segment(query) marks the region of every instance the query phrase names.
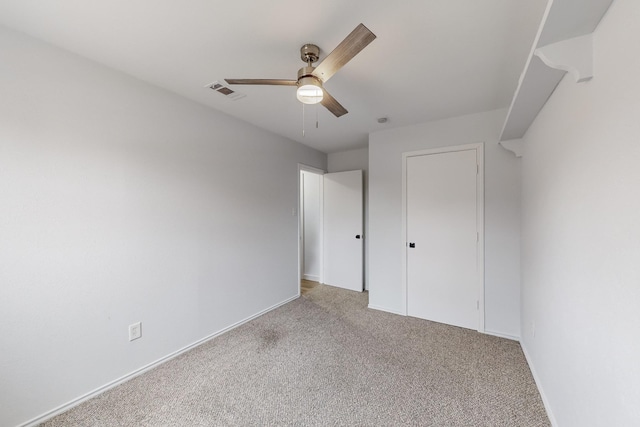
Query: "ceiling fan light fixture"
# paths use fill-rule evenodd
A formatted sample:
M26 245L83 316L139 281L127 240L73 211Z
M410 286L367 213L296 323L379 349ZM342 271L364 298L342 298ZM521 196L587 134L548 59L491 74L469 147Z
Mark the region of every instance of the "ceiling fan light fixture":
M297 86L297 99L304 104L321 104L336 117L340 117L348 112L331 94L323 89L323 84L377 37L365 26L361 23L328 55L315 68L312 64L319 60L320 48L316 45L309 43L302 46L300 50L300 58L306 65L298 70L297 79L224 79L228 84L293 86Z
M322 86L319 80L310 76L301 78L298 83L297 95L297 99L301 102L305 104L316 104L321 102L324 96Z

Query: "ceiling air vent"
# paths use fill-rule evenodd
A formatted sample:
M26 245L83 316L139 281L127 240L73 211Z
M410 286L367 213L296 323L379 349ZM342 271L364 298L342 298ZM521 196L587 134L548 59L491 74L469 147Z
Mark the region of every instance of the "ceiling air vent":
M242 98L246 96L246 95L239 92L233 90L228 87L217 81L215 81L205 86L205 87L209 88L225 96L229 99L234 101Z

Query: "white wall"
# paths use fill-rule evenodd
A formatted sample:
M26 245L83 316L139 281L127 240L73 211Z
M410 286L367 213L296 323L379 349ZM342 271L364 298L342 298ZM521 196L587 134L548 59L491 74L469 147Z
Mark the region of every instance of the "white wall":
M368 205L369 201L368 192L368 171L369 165L368 148L349 150L340 152L328 153L327 164L328 172L340 172L354 170L363 170L363 174L364 220L364 281L365 289L369 289L368 282L369 257L368 244L368 237L369 209Z
M297 217L291 215L298 198L298 162L325 169L327 156L79 57L0 27L0 195L0 425L11 426L23 423L235 323L295 296L298 292L297 249ZM127 325L142 320L142 339L128 342Z
M640 426L640 79L640 59L638 54L640 3L636 0L615 0L594 35L594 78L591 82L575 84L569 75L564 78L525 136L525 150L523 158L523 207L522 250L523 270L522 339L547 404L558 426Z
M406 301L403 301L402 262L404 251L404 240L401 233L402 217L402 153L416 150L481 142L485 142L485 328L487 332L512 337L519 337L519 226L520 160L497 144L499 133L505 113L504 109L471 115L382 131L369 135L369 263L370 305L396 313L406 313Z
M368 170L368 148L358 149L329 153L327 157L327 165L329 173L356 170Z
M321 257L322 253L321 240L321 235L322 231L320 210L321 206L321 185L322 175L306 171L302 171L302 186L303 192L302 196L303 204L303 240L304 244L303 259L303 278L315 281L320 281L321 269Z

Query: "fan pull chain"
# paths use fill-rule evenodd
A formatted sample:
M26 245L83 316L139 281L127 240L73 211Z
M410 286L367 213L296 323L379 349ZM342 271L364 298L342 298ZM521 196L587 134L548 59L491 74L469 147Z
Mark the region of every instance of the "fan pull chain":
M316 129L320 128L319 127L318 110L318 104L315 104L316 121Z
M302 103L302 136L305 137L305 105L306 104Z

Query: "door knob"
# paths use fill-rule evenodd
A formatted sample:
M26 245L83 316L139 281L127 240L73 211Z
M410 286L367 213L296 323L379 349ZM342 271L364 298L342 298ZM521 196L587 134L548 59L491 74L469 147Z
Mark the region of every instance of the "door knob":
M409 244L410 249L411 248L415 248L415 243L411 242Z
M359 234L355 236L356 239L360 239L361 237L361 235Z

